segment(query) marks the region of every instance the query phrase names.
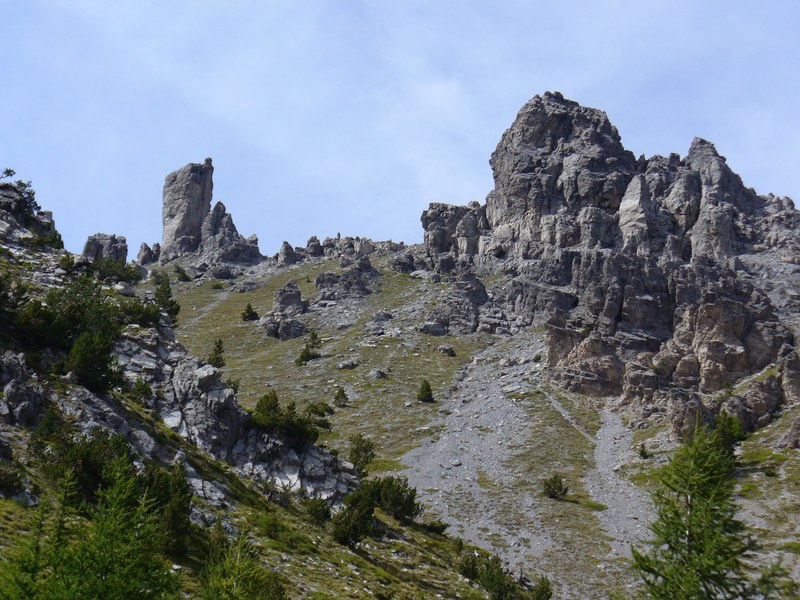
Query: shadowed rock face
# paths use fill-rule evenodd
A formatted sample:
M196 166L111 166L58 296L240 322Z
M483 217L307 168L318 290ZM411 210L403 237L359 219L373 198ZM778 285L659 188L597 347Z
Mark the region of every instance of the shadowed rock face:
M797 374L793 335L781 311L791 307L791 296L778 290L800 287L800 269L794 266L800 259L800 216L789 199L758 195L734 174L710 142L695 138L686 156L636 158L621 145L619 134L602 111L581 106L553 92L530 99L504 134L490 160L496 185L484 204L459 207L433 203L422 215L426 250L432 265L442 264L446 255L463 270L508 276L508 282L494 301L519 322L545 322L550 334L549 362L554 378L579 391L601 394L623 393L627 402L644 416L669 411L676 429L689 426L694 418L714 418L700 403L701 396L723 390L745 377L775 364L774 384L761 384L759 401L731 396L714 408L738 414L747 428L764 424L785 395L795 395ZM687 405L698 409L687 416Z
M226 262L252 264L263 259L258 250L258 240L253 236L247 240L238 233L232 219L221 202L217 202L212 211L211 204L213 193L213 168L211 159L207 158L203 164L191 163L168 175L164 183L162 216L163 224L163 238L159 259L162 265L185 254L198 253L209 262Z

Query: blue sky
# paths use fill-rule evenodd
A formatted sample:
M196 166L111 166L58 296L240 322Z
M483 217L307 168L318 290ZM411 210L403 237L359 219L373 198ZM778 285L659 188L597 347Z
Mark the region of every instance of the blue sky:
M693 1L580 2L409 0L204 1L0 0L4 27L0 42L3 70L0 103L0 168L10 167L33 182L40 204L52 211L69 250L80 251L87 235L99 231L127 236L132 259L141 243L161 240L161 191L166 173L211 155L215 165L215 199L224 201L242 235L258 234L262 253L274 254L284 239L302 246L310 235L356 235L413 242L421 241L420 213L432 200L459 204L483 199L493 186L488 158L521 106L532 96L550 89L607 113L634 154L685 154L694 135L712 140L749 187L800 199L800 4L795 2Z

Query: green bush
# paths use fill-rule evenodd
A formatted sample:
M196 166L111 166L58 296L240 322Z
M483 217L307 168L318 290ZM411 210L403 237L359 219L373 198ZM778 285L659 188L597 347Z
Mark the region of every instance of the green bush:
M311 330L307 343L308 347L313 349L317 349L321 347L322 343L321 339L320 339L316 330Z
M333 402L335 406L342 408L348 406L349 399L345 391L342 387L337 387Z
M569 491L568 487L564 482L561 476L557 473L543 480L542 485L543 492L545 496L552 499L561 500L565 499Z
M374 485L376 504L387 514L403 522L411 521L422 512L422 507L416 500L416 489L409 486L407 477L388 476L369 483Z
M503 566L501 560L496 555L482 561L478 569L478 580L480 584L489 595L492 600L504 600L513 598L514 588L514 582L510 575Z
M145 404L145 401L153 397L153 392L151 387L143 378L139 377L131 387L130 390L130 396L137 404Z
M160 526L164 536L164 550L175 557L185 555L191 528L190 514L191 516L192 490L186 479L186 472L182 462L172 466L169 471L153 463L148 463L139 481L142 495L147 495L153 502L153 510L157 513Z
M317 525L322 526L331 519L331 511L330 506L326 500L322 498L308 498L303 501L302 505L305 513L311 521Z
M417 400L421 402L434 402L434 398L431 387L430 383L427 379L423 379L418 390L417 395Z
M441 535L443 535L450 525L442 520L440 519L436 519L427 521L423 524L425 528L434 533Z
M321 354L315 350L310 347L308 343L306 343L295 362L296 366L302 366L312 360L320 358Z
M103 280L109 280L117 282L121 282L138 283L142 277L141 273L137 267L133 265L127 265L124 259L115 260L101 257L95 259L92 263L93 270L98 279Z
M248 302L245 308L241 314L242 321L255 321L259 319L259 315L252 306L252 304Z
M372 532L374 521L374 511L376 504L374 490L367 485L344 497L344 505L332 519L333 528L332 533L334 540L343 545L353 546Z
M74 373L80 383L90 390L96 393L102 393L108 389L114 384L120 382L120 375L115 366L115 362L112 355L113 345L113 339L99 332L93 332L85 331L76 339L64 362L64 367L66 371Z
M313 422L315 426L321 429L330 430L332 426L327 418L327 416L334 414L334 409L326 402L320 401L318 402L310 402L306 407L306 413Z
M530 590L528 597L531 600L550 600L553 595L553 591L551 583L548 577L542 575L538 577L533 589Z
M457 571L463 576L472 581L476 580L478 577L480 561L478 555L471 551L469 551L460 555L457 564Z
M14 461L0 459L0 496L11 497L23 491L24 487L18 464Z
M285 600L286 594L280 575L262 566L257 548L248 540L246 531L242 531L232 540L228 539L219 524L212 532L206 559L200 577L200 595L203 600Z
M187 282L191 280L187 273L183 267L179 265L175 265L174 270L177 280L181 282Z
M281 408L277 395L274 390L271 389L259 399L251 416L251 425L270 433L282 435L294 449L300 450L308 444L316 442L320 434L309 415L297 413L295 402L289 403L285 408Z
M160 316L160 311L158 306L154 304L147 304L138 298L119 298L119 309L123 322L129 324L137 324L144 327L153 327L157 326Z
M359 477L363 478L367 476L367 468L369 464L375 457L375 442L365 437L363 433L350 436L349 440L350 444L348 459L354 466Z

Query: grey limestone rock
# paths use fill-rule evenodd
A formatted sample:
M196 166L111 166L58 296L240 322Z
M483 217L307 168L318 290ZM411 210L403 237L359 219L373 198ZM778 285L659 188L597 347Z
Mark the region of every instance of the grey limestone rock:
M163 192L163 207L162 211L163 231L161 262L166 262L184 254L197 251L200 246L203 222L210 211L213 192L213 168L211 158L206 158L203 164L190 163L166 176Z
M145 266L151 264L158 263L160 256L160 252L161 248L159 243L155 243L151 249L149 245L143 242L140 247L137 257L137 261L140 265Z
M82 256L88 260L102 259L126 262L128 251L126 237L120 236L97 233L88 237L83 249Z
M257 239L253 236L246 239L238 233L232 219L221 202L217 202L212 209L211 204L213 193L213 171L212 160L208 157L203 164L191 163L166 176L164 187L162 215L163 227L163 237L159 261L164 264L184 255L196 253L209 263L222 262L253 264L263 259L258 249Z
M286 241L284 241L276 257L278 264L284 266L295 264L301 261L302 259L301 255L297 253L293 247Z
M432 333L481 329L505 333L534 322L545 323L549 334L548 366L552 377L575 390L598 394L623 393L631 411L640 414L672 414L676 432L701 413L702 398L776 363L783 364L775 390L762 392L751 404L733 399L726 408L754 427L768 421L782 392L788 401L798 401L798 364L792 331L785 323L798 304L791 294L777 291L800 287L800 271L794 269L800 250L800 214L786 198L758 195L744 185L709 141L694 139L684 159L676 154L637 159L623 147L618 133L603 112L577 104L554 92L530 99L502 137L490 161L496 186L483 205L453 206L433 203L422 215L428 267L438 273L470 271L497 279L495 296L488 301L456 291L427 317L422 329Z

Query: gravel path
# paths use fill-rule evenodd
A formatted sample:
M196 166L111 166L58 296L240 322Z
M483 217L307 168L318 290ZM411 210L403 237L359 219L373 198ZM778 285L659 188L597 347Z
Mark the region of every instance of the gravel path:
M633 432L625 427L619 415L606 409L601 412L602 423L595 440L595 468L584 479L588 491L594 500L607 506L607 509L598 513L598 517L612 547L612 552L630 558L630 544L648 537L647 528L652 515L651 504L648 495L640 488L629 481L620 477L617 472L623 464L635 462L639 459L633 447Z
M528 565L546 549L553 547L553 541L542 530L537 513L537 498L525 492L514 493L513 502L505 502L489 492L496 488L513 488L517 476L504 466L527 441L530 434L529 416L520 400L510 396L531 391L532 386L522 379L540 367L532 358L542 352L542 341L535 337L526 343L517 343L512 347L499 343L477 354L466 370L454 393L442 403L442 417L434 426L443 432L402 457L401 462L412 467L405 473L431 512L451 524L452 532L468 541L501 555L508 564L517 567Z
M513 470L513 460L530 442L533 427L525 394L541 388L535 384L544 366L533 358L544 353L544 342L536 333L501 341L476 354L472 362L456 379L455 391L441 403L440 418L431 426L440 433L400 458L409 468L405 473L429 511L451 525L450 533L499 555L514 572L537 573L543 554L562 551L558 523L542 522L541 498L536 489L522 489L517 483L528 474ZM568 423L594 444L595 467L583 479L592 499L608 506L608 510L594 512L612 550L607 562L615 564L613 559L630 556L630 544L646 536L650 509L647 494L617 474L620 465L639 460L632 446L632 433L623 424L619 416L605 409L601 412L602 424L597 436L590 435L560 402L548 395L548 401ZM594 593L570 588L568 583L560 581L561 596L595 597ZM597 565L602 569L616 569L606 565Z

